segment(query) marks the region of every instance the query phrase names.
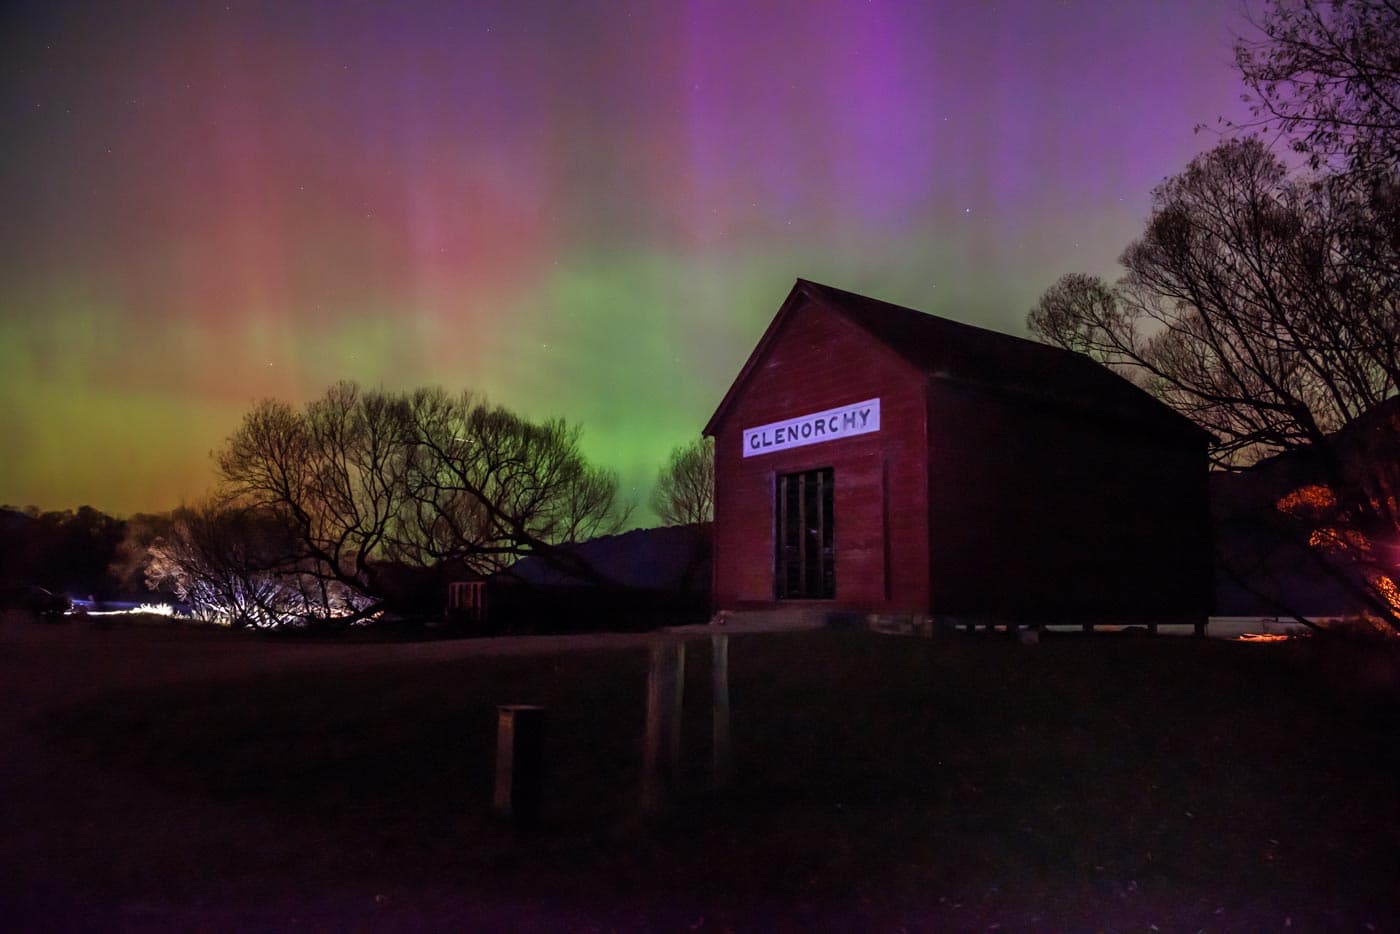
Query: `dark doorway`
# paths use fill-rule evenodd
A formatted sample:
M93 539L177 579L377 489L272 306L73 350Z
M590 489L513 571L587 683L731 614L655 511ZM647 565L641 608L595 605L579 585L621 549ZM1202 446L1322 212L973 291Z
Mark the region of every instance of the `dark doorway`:
M834 552L833 468L778 476L775 503L775 589L777 599L830 599L835 597Z

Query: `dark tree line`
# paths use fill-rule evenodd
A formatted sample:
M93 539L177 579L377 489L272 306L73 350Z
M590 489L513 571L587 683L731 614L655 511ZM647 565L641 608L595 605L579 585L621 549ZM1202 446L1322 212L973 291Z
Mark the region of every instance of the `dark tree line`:
M1252 93L1256 117L1288 135L1297 150L1309 155L1314 172L1295 176L1258 136L1229 139L1154 190L1146 231L1120 256L1125 275L1111 284L1090 276L1066 275L1044 294L1027 319L1032 332L1046 341L1088 354L1123 373L1215 435L1212 457L1219 468L1243 469L1282 454L1305 462L1315 482L1279 498L1272 513L1280 535L1293 539L1333 573L1371 615L1400 630L1400 304L1400 178L1395 157L1400 118L1400 8L1391 2L1278 3L1268 6L1259 39L1237 44L1237 64Z
M52 590L82 595L114 596L124 583L108 571L127 533L127 524L86 505L77 510L43 511L34 508L0 507L0 582L36 584Z

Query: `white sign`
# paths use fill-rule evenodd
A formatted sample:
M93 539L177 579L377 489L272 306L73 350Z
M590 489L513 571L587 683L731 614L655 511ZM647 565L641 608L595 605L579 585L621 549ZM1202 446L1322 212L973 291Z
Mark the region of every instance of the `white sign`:
M880 428L879 398L869 400L744 430L743 435L743 457L750 457L852 436L875 432Z

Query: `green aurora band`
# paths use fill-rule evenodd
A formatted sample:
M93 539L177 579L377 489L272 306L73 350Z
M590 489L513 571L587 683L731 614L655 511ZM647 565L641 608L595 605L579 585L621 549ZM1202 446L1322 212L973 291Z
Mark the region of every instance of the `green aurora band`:
M304 403L341 378L394 389L433 384L474 391L529 417L561 416L583 427L586 454L618 473L641 526L653 521L644 501L671 447L695 438L798 275L1016 334L1035 296L1064 271L1105 272L1143 223L1150 187L1214 141L1192 127L1239 110L1228 45L1241 24L1230 5L1039 4L657 3L630 11L530 1L504 5L162 4L120 0L90 10L21 2L0 13L6 167L0 178L0 502L63 509L85 503L119 515L170 508L203 496L215 483L211 456L254 400L271 396Z

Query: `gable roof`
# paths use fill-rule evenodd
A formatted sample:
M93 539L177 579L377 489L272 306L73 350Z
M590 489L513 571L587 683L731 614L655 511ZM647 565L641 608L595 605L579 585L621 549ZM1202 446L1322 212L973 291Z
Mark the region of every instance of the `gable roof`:
M702 434L712 435L775 340L784 321L799 309L813 303L839 313L877 339L928 379L947 380L986 390L1043 401L1089 413L1114 416L1198 443L1207 443L1212 437L1198 426L1118 374L1084 354L958 322L799 278L706 426Z

